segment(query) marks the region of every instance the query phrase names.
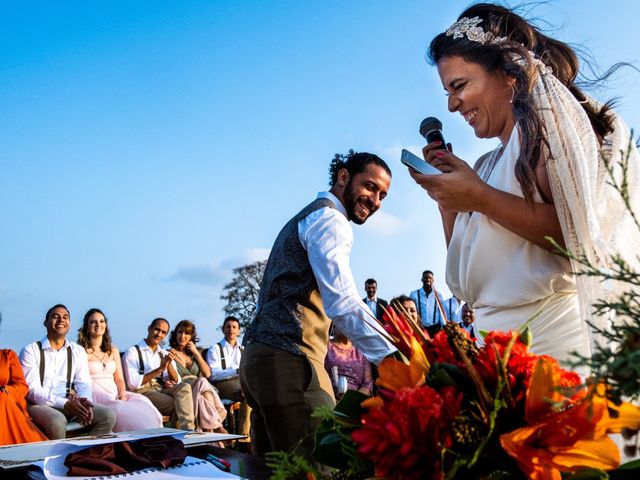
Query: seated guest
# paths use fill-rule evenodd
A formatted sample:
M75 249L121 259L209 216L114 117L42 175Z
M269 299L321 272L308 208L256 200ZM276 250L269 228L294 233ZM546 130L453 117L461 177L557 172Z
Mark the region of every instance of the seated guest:
M209 348L206 359L211 371L209 379L218 390L220 397L241 402L238 419L238 426L237 433L248 436L239 442L250 442L250 416L251 410L246 401L242 392L239 376L239 367L243 348L237 340L240 333L240 322L235 316L229 316L224 319L222 330L225 338Z
M187 383L178 383L178 376L173 362L174 352L167 352L160 348L160 344L169 332L170 326L168 321L163 318L155 318L148 327L148 334L146 338L126 351L123 360L123 371L129 390L145 395L163 415L172 416L178 429L195 430L194 410L191 388Z
M459 323L460 327L469 333L470 338L479 346L484 344L482 337L479 333L474 323L475 318L473 310L469 307L467 303L464 303L462 307L461 317L462 319Z
M367 395L371 395L373 384L371 367L371 363L353 346L351 342L339 329L334 326L333 335L328 345L327 355L325 359L325 368L330 377L334 393L337 399L341 398L347 389L356 390Z
M163 427L162 416L149 399L142 395L126 391L120 356L117 348L112 345L107 320L102 311L96 308L92 308L85 314L82 327L78 331L78 342L85 350L88 356L88 365L91 376L93 397L94 403L108 406L116 412L117 419L114 428L115 432L138 430Z
M202 356L196 345L198 339L194 323L188 320L181 320L170 334L169 344L172 348L171 352L174 358L179 381L190 385L192 390L194 413L197 423L197 429L201 431L225 431L222 425L223 421L226 416L226 410L217 393L208 380L211 373L208 365Z
M409 297L405 295L399 295L391 300L390 304L394 309L397 313L405 315L417 325L421 325L420 318L416 303L414 299Z
M116 415L110 408L92 403L91 379L88 368L87 356L84 349L76 343L68 341L66 337L70 327L70 313L64 305L57 304L46 313L44 324L48 333L45 337L24 347L20 354L20 360L29 389L27 399L29 403L28 410L36 425L51 439L60 439L65 437L67 423L73 418L88 427L90 435L99 435L111 433L116 420Z
M43 433L34 425L29 416L27 409L26 397L28 392L28 387L17 356L13 350L1 349L0 354L0 446L48 440Z

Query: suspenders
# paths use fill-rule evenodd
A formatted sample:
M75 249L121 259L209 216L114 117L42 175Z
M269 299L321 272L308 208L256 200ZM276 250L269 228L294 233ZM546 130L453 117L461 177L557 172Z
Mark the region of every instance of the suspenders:
M217 345L220 353L221 361L221 366L224 371L226 368L226 359L221 341Z
M143 359L139 345L136 344L135 347L137 351L139 361L139 365L138 372L140 375L144 375L144 364Z
M222 342L218 342L217 345L220 354L221 362L221 367L223 371L227 368L227 364ZM239 347L241 352L242 352L244 348L241 344Z
M437 293L434 288L432 291L434 294L434 302L433 317L433 323L430 325L436 325L436 315L438 302L437 297ZM418 310L420 313L422 312L421 307L421 291L425 291L422 289L418 289L417 297L418 301ZM427 298L424 299L427 300Z
M70 344L67 348L67 374L66 391L65 396L68 398L71 392L73 385L71 381L72 365L72 353ZM39 349L40 355L40 361L39 370L41 385L45 384L44 383L45 365L45 359L44 352L42 346L42 342L38 340L37 344Z

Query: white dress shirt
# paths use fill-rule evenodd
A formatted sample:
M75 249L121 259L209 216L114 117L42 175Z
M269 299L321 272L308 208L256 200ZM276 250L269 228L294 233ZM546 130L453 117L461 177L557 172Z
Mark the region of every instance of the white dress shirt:
M226 368L222 369L222 361L220 353L220 348L218 344L213 344L208 351L206 360L211 370L210 381L221 381L237 377L243 348L237 340L235 346L226 341L226 339L222 339L221 342L225 360Z
M329 198L337 208L323 207L313 212L298 222L298 233L300 242L307 252L309 261L319 287L325 313L336 325L371 362L377 364L385 357L397 351L379 332L384 332L359 295L350 267L350 257L353 240L353 234L346 210L338 198L329 192L320 192L317 198Z
M40 352L36 341L24 347L20 353L20 360L29 389L27 397L28 401L34 404L51 406L62 410L68 400L66 396L67 374L67 348L71 347L72 357L71 381L77 395L92 400L91 378L88 366L88 361L85 349L76 343L66 340L62 347L58 351L52 348L47 336L41 340L45 364L43 382L40 381Z
M160 367L162 357L169 353L158 346L154 352L147 344L145 340L143 340L137 344L140 348L144 366L144 373L140 375L139 370L140 364L137 349L133 346L126 350L124 357L124 374L126 378L126 383L129 389L133 391L141 387L143 381L144 375ZM165 369L162 376L163 379L168 379L168 374ZM175 364L172 360L172 364L175 370Z

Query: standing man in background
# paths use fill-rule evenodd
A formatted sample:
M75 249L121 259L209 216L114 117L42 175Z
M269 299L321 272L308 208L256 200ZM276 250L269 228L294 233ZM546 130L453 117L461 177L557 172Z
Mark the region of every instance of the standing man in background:
M378 320L382 320L384 313L384 308L388 307L388 302L384 300L377 297L377 282L374 278L370 278L365 281L365 287L366 297L362 299L369 307L372 313Z
M330 166L330 191L318 193L317 198L295 215L281 230L271 250L262 281L255 318L245 334L245 349L241 360L240 374L243 390L252 409L252 438L255 453L259 455L278 450L288 451L295 450L310 460L315 444L314 433L321 420L311 417L316 407L335 404L331 382L324 367L331 320L371 362L377 363L397 350L385 339L383 330L370 316L358 293L350 267L350 257L353 238L351 223L362 224L379 209L390 185L391 173L385 162L374 154L350 152L347 156L336 155Z
M432 337L445 325L440 310L444 301L442 295L436 291L434 285L435 281L433 272L429 270L425 270L422 275L422 288L412 291L410 296L415 302L418 307L421 321L429 334Z

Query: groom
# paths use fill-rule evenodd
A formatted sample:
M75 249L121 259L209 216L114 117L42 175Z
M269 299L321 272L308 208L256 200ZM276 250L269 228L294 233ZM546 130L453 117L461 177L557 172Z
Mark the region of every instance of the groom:
M240 375L243 391L252 410L252 439L255 452L260 455L277 450L289 451L293 448L310 459L314 446L314 432L320 420L311 416L316 407L335 404L330 380L324 368L331 320L371 362L378 363L396 350L380 333L381 329L371 317L357 291L349 264L353 235L350 223L362 224L379 209L388 191L391 179L390 168L375 154L350 152L347 156L336 155L330 166L331 190L322 192L287 223L276 238L264 274L260 290L256 315L245 335L245 347L240 366Z

